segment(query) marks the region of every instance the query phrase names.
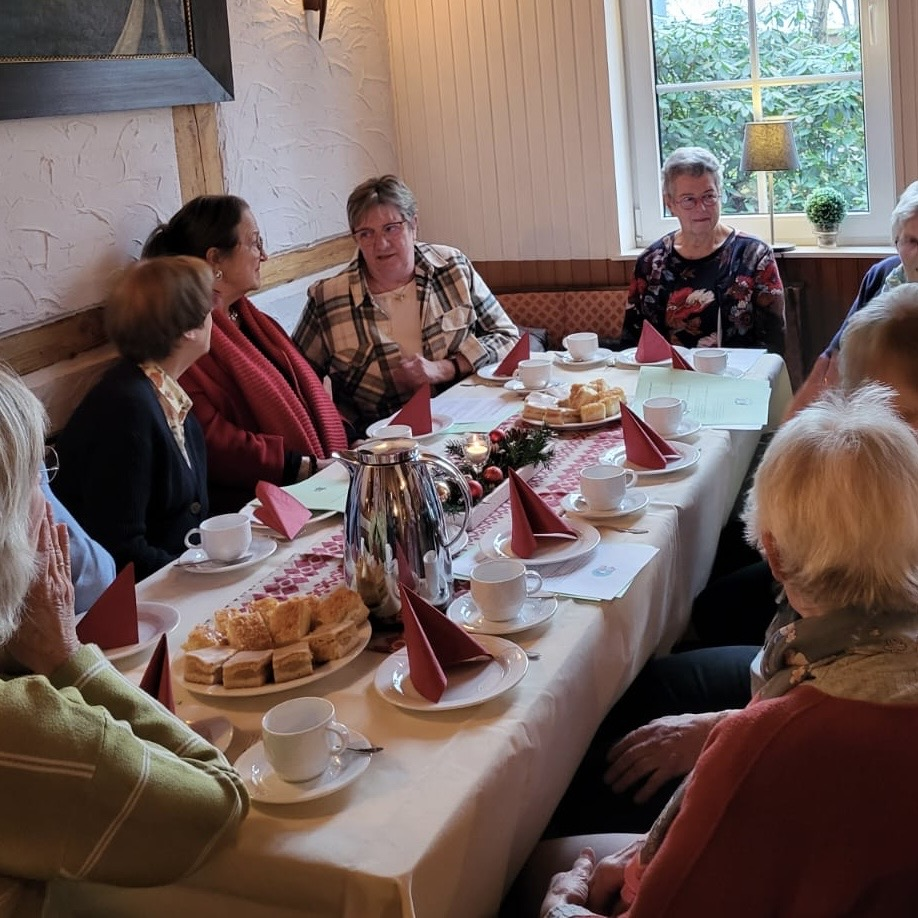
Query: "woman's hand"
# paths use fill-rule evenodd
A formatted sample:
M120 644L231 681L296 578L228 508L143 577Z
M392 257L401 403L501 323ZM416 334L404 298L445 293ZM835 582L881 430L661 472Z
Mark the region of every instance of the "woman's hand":
M393 376L397 389L403 393L413 393L424 385L440 385L454 381L456 370L451 360L447 359L431 361L419 354L408 357L404 357L399 366L393 372Z
M561 904L569 904L585 906L590 892L590 880L593 873L595 858L592 848L584 848L574 863L570 870L556 874L552 878L547 894L543 900L540 915L544 916L554 907Z
M55 524L50 505L46 502L38 527L35 574L25 601L22 621L17 631L7 646L11 654L22 664L36 674L49 675L69 659L80 647L75 628L73 587L71 577L68 533L64 524Z
M645 840L641 838L599 861L595 866L589 886L589 893L586 906L603 915L610 915L618 913L614 910L619 904L619 896L624 883L625 868L639 853Z
M611 764L603 779L617 793L621 793L639 781L646 780L633 799L639 804L646 802L669 780L686 775L694 766L713 727L730 712L704 713L662 717L628 734L610 749L606 760Z

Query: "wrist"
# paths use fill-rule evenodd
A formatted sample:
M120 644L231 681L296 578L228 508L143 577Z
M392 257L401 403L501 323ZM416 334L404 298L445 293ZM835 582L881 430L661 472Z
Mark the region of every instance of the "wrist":
M595 918L595 913L587 907L568 903L558 903L543 914L542 918L582 918Z

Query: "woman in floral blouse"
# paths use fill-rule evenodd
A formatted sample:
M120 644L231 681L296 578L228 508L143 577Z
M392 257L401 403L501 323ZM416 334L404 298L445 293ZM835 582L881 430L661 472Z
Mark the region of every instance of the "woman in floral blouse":
M664 202L679 221L680 228L653 243L638 258L631 283L623 333L623 346L636 344L646 319L671 343L687 346L763 347L777 353L784 353L784 300L783 287L772 250L763 240L738 232L720 221L722 168L710 152L700 147L683 147L673 152L664 163L662 174Z

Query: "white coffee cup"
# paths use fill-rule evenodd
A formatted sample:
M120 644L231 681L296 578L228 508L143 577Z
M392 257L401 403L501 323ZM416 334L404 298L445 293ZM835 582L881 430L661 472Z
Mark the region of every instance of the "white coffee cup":
M413 430L410 425L400 424L394 424L377 429L374 435L374 439L388 439L413 438Z
M634 471L611 465L592 465L583 469L580 474L580 493L591 510L604 511L618 509L624 500L627 488L635 483L637 476Z
M190 548L202 548L210 559L222 561L233 561L248 552L252 539L250 519L246 515L239 513L231 513L212 517L203 521L200 526L192 529L185 536L185 545ZM200 541L193 540L196 535Z
M552 359L540 357L520 361L513 375L527 388L532 389L548 386L552 376Z
M542 588L542 577L537 572L527 570L522 562L514 560L496 560L481 562L473 568L470 576L471 592L474 602L485 619L496 622L507 621L517 616L527 598Z
M727 367L728 357L726 350L718 348L701 348L693 350L693 361L695 369L704 373L720 375L724 374Z
M686 408L685 400L669 396L658 396L644 400L642 405L644 420L659 434L664 437L675 434L681 425Z
M570 355L575 360L586 360L592 357L598 349L598 335L595 333L583 332L581 333L574 333L565 337L562 342Z
M262 718L262 738L267 759L278 776L289 782L308 781L323 773L329 764L332 755L342 752L349 742L349 732L344 725L334 720L335 706L323 697L300 697L283 702L270 709Z

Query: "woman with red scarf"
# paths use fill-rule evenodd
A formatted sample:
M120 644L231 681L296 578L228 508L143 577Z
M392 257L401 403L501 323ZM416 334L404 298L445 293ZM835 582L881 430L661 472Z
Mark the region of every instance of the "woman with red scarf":
M204 430L208 463L208 482L212 513L235 510L252 498L259 479L283 486L310 477L334 449L347 448L347 437L342 420L314 371L277 322L257 309L245 295L261 286L260 266L267 259L255 217L243 199L228 195L205 195L192 200L151 234L144 247L144 257L185 253L205 259L214 271L214 319L210 353L187 371L179 381L193 401L193 411Z

